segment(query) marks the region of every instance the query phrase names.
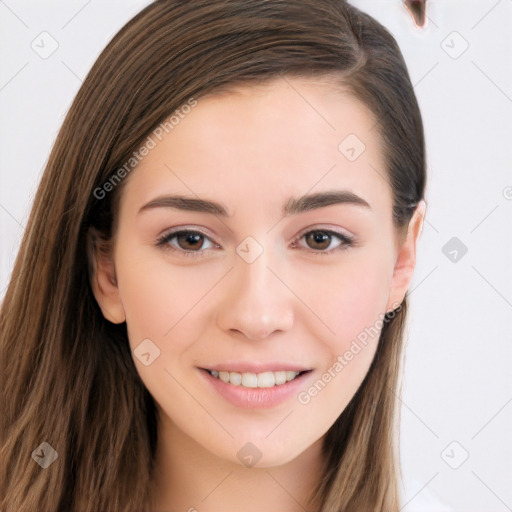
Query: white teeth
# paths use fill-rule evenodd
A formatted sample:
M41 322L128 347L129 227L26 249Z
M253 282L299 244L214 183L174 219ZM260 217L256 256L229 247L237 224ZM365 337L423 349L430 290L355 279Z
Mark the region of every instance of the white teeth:
M286 371L286 380L288 381L293 379L297 376L298 372L290 371Z
M258 387L263 388L273 387L275 383L275 378L274 373L269 371L270 372L266 372L258 374L257 379L257 383Z
M275 372L275 384L278 385L284 384L287 380L286 371L277 371L279 372Z
M250 373L242 373L241 378L242 386L250 388L254 388L258 387L258 377L256 374Z
M242 381L242 376L240 373L234 372L230 372L230 383L234 385L241 385Z
M290 371L278 371L274 372L270 371L264 372L258 374L246 372L245 373L221 371L209 370L210 374L215 377L226 383L229 383L236 386L240 386L250 388L268 388L277 385L281 385L292 380L299 375L300 372Z

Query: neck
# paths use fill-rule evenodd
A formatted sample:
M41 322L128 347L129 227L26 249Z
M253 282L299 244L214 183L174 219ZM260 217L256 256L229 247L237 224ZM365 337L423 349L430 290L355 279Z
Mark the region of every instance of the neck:
M241 512L303 512L310 509L309 498L322 475L323 466L321 452L322 438L291 461L279 466L263 468L245 466L219 457L206 450L169 421L159 422L152 512Z

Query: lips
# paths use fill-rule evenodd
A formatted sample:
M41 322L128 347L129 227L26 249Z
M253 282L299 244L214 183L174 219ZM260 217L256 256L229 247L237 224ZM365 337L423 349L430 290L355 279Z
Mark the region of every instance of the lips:
M203 367L197 367L203 381L216 393L236 407L247 409L271 409L296 398L301 389L313 378L315 373L313 369L303 369L298 366L285 363L268 364L260 363L224 363L213 368Z

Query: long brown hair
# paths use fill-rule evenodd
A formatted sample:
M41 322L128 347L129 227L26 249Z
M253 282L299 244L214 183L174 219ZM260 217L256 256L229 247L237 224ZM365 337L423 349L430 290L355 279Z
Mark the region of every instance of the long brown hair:
M92 293L90 281L92 232L108 241L114 231L118 199L127 176L108 193L98 194L159 124L188 101L234 86L289 76L336 76L340 84L374 113L387 164L387 175L394 199L393 218L397 229L406 229L416 204L423 198L425 183L424 135L420 113L403 57L392 35L378 21L342 0L156 0L141 11L119 31L98 58L81 87L63 123L43 175L0 313L2 368L2 460L4 465L2 511L137 512L149 510L156 439L156 413L153 401L137 373L130 352L125 324L115 325L105 320ZM399 467L396 454L397 407L395 395L398 391L407 300L384 323L373 363L357 393L326 435L324 446L326 469L314 499L321 512L379 511L397 512ZM33 461L31 453L45 441L59 454L57 460L45 470Z

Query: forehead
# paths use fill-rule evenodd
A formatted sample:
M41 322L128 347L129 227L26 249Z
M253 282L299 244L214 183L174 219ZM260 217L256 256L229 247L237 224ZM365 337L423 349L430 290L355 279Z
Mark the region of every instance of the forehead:
M361 103L333 81L285 77L255 85L246 85L201 97L195 106L157 138L153 135L155 146L140 162L130 176L125 194L136 195L140 202L151 200L157 193L173 191L201 197L215 197L228 205L229 210L234 211L243 203L258 198L261 204L270 205L286 197L302 195L309 191L319 191L342 187L366 198L384 212L391 209L391 191L387 182L385 166L374 115Z

